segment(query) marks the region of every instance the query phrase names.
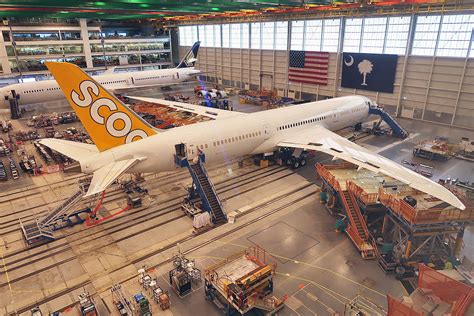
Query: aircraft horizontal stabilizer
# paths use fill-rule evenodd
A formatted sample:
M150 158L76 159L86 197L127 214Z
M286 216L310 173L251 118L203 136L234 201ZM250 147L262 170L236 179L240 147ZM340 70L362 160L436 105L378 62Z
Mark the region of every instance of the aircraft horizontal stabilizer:
M131 167L139 161L143 159L139 158L132 158L127 160L122 160L110 163L98 169L93 173L93 177L88 191L84 197L94 195L103 191L111 184L121 175L125 172Z
M58 139L48 138L47 139L43 139L39 141L40 144L45 146L53 150L73 159L79 162L83 159L89 158L93 155L100 153L95 145L76 142Z

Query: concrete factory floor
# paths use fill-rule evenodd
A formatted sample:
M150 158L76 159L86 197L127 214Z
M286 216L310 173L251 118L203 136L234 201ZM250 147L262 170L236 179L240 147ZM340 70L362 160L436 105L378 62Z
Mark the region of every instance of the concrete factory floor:
M258 245L267 251L271 260L277 263L274 287L276 296L288 296L285 306L277 315L324 315L344 312L344 304L360 293L386 308L386 293L400 299L407 292L393 276L386 276L373 260L364 260L346 235L335 232L335 218L320 204L314 166L315 162L330 162L331 157L316 152L305 167L295 172L287 168L274 165L267 168L258 168L247 158L242 168L234 161L228 165L212 166L207 168L227 212L239 210L241 214L234 223L228 223L202 234L193 234L192 220L181 211L180 205L191 179L186 169L166 174L146 176L145 186L151 194L145 200L145 206L120 213L126 203L126 194L116 187L109 188L99 213L102 218L111 217L102 223L91 222L55 231L56 241L31 249L25 245L18 220L28 221L50 209L77 190L77 181L80 175L65 176L59 173L30 178L27 189L8 186L11 181L0 184L0 252L1 256L0 289L0 316L15 313L28 316L32 307L39 305L44 313L61 309L77 302L77 295L87 290L92 295L102 315L117 315L109 288L118 281L129 296L143 291L138 283L137 270L146 266L161 287L170 290L172 309L159 313L165 315L221 315L217 308L204 297L203 282L193 284L193 292L180 299L170 288L168 273L173 267L168 260L180 250L203 271L208 266L251 245ZM419 161L411 156L411 147L419 141L437 135L456 137L465 136L474 138L473 133L419 122L399 120L413 135L403 141L389 137L365 136L357 142L399 162L404 159ZM434 179L449 177L465 180L474 174L474 163L452 159L444 163L427 163L434 166ZM234 104L236 110L250 112L259 110L258 106ZM159 97L162 93L155 90L140 91L140 95ZM192 84L180 89L187 94L192 94ZM69 310L68 315L80 315L75 307ZM69 110L63 103L55 111ZM158 304L152 303L154 311L159 312ZM37 112L52 112L40 107ZM98 201L88 201L93 206Z

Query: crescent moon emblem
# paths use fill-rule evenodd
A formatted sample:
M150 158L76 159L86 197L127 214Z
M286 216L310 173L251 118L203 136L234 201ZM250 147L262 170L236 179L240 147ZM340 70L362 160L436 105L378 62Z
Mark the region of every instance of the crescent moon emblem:
M354 62L354 60L353 56L351 56L349 55L350 60L348 61L344 60L344 64L349 67L350 66L352 66Z

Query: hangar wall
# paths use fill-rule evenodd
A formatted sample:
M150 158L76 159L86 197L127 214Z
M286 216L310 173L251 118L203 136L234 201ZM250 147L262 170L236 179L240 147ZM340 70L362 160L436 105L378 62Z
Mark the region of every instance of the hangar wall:
M288 81L288 57L291 46L290 40L286 50L278 50L243 48L202 47L199 53L197 68L203 70L207 75L207 81L242 88L258 89L262 88L278 90L279 95L292 96L309 100L318 100L326 98L357 94L369 97L377 102L396 115L417 120L429 121L454 126L474 129L474 57L414 56L409 54L410 48L405 55L399 55L394 90L393 94L341 88L340 84L341 78L340 56L343 49L340 42L338 52L330 53L329 63L328 82L327 86L319 85L293 84ZM190 47L180 45L180 56ZM291 34L291 23L288 23L289 34ZM473 40L471 36L471 46Z

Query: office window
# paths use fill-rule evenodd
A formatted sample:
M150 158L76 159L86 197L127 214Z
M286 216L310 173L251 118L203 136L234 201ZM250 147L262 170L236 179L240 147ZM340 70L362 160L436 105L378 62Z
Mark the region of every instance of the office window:
M375 17L373 18L365 18L364 23L362 39L361 52L366 53L383 53L384 47L385 34L387 22L387 17Z
M306 51L321 51L322 30L323 24L323 20L310 20L306 22L305 36L304 47Z
M230 47L233 48L241 48L241 24L230 24Z
M214 47L221 47L221 25L214 25Z
M230 46L230 25L228 24L223 24L222 27L222 47L225 48L229 48Z
M290 38L291 44L291 50L302 50L304 49L303 45L305 28L305 21L293 21L291 25L291 40Z
M339 19L325 19L323 21L322 44L322 51L329 52L338 52L339 40L340 24L341 20Z
M429 16L418 16L417 18L415 31L413 43L412 54L414 55L429 56L433 56L435 52L436 43L440 26L441 16L439 15L433 15Z
M391 54L405 55L407 47L410 27L411 17L409 16L401 16L399 17L389 17L388 22L387 36L385 45L385 49L384 53Z
M474 14L464 15L448 15L444 16L442 21L438 45L436 54L437 56L456 57L466 57L474 26Z
M260 49L261 47L261 23L252 23L250 24L251 28L251 42L250 47L253 49Z
M360 52L360 47L362 35L362 28L363 18L354 18L352 19L346 19L345 32L343 51L346 52Z
M274 49L275 40L274 42L275 34L275 22L265 22L261 23L261 48L264 49Z
M287 21L283 21L281 22L275 22L275 26L276 30L275 35L275 49L278 50L287 50L288 38L288 23Z

